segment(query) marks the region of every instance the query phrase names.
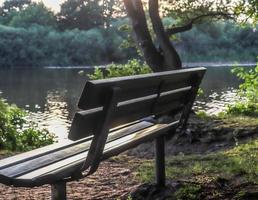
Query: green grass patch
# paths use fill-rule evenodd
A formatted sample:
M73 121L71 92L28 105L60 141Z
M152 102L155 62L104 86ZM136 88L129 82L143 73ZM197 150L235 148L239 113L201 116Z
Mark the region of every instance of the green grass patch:
M183 186L175 192L175 196L177 200L195 200L200 199L201 191L202 189L200 185L188 184Z
M258 126L258 119L257 117L242 115L228 115L227 113L223 112L222 112L217 115L210 115L203 111L199 111L197 112L196 113L197 117L203 120L222 120L223 122L223 126L240 127L238 126L243 127Z
M232 178L236 176L241 176L247 181L253 183L258 183L258 140L255 140L248 143L240 145L230 150L222 152L214 153L203 155L180 155L167 158L166 167L166 176L172 179L198 178L199 177L204 176L207 178L215 179L220 177L227 178ZM154 182L154 163L151 159L142 163L138 169L137 178L142 182Z

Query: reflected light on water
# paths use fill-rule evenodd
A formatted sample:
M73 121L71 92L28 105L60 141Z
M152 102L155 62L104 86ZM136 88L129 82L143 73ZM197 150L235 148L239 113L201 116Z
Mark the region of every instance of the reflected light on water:
M39 109L37 112L30 112L30 113L29 117L32 122L34 122L38 123L40 128L45 128L58 137L58 140L62 140L67 138L68 133L70 124L71 123L69 119L68 118L69 112L67 108L67 104L68 103L63 100L63 95L60 95L58 91L49 91L46 98L47 99L46 103L44 107L44 111L42 113ZM40 107L36 105L34 107L40 109Z
M194 110L203 111L204 111L208 114L212 115L215 114L215 115L226 110L227 106L227 105L231 105L237 100L238 100L237 94L237 90L233 88L226 88L224 91L216 92L215 91L208 95L202 97L198 97L194 105Z

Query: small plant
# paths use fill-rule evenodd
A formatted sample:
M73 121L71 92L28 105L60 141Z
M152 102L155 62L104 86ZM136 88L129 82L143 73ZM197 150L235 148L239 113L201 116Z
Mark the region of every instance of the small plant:
M247 71L242 68L233 68L232 73L236 74L236 76L242 80L243 80L243 83L239 85L238 94L240 98L241 99L234 104L233 105L229 105L226 112L227 114L236 115L237 115L258 116L258 62L255 68L256 69L251 69Z
M129 60L126 64L112 64L108 65L106 69L102 70L99 68L95 68L95 71L88 77L92 80L95 80L108 78L117 77L127 76L134 75L150 73L152 72L150 68L144 63L142 63L138 60L134 59L133 60Z
M197 96L201 97L204 96L204 90L201 88L199 88L197 94Z
M46 130L47 129L40 130L37 125L33 123L29 123L25 118L26 114L23 110L14 105L8 105L4 99L0 99L0 150L22 151L26 151L50 144L51 144L55 141L55 137Z
M179 189L179 190L175 192L176 199L179 200L196 200L200 199L201 190L201 186L198 185L188 184L186 185L185 185Z

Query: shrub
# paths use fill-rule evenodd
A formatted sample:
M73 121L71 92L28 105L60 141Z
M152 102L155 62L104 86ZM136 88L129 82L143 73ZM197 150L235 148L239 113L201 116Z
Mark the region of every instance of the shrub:
M0 67L34 67L57 66L97 65L114 62L122 62L129 57L134 57L130 50L118 48L123 40L124 35L116 30L116 26L107 30L100 28L91 29L87 31L81 31L76 29L62 32L56 30L50 27L37 25L32 25L27 28L17 28L0 25Z
M14 105L10 105L6 103L4 99L0 99L0 150L22 151L26 151L53 143L56 138L45 129L40 130L37 125L33 123L29 123L25 118L26 114L23 110Z
M95 68L95 71L92 73L94 74L89 75L89 78L93 80L108 78L125 76L143 74L150 73L152 72L150 68L144 63L142 63L138 60L134 59L133 60L129 60L126 64L112 64L108 65L106 69L102 70L99 68Z
M258 116L258 64L257 62L257 66L253 69L248 70L248 71L243 68L234 68L232 71L236 76L242 80L243 80L243 83L239 85L238 94L241 99L234 104L227 107L227 114L240 115L254 116Z

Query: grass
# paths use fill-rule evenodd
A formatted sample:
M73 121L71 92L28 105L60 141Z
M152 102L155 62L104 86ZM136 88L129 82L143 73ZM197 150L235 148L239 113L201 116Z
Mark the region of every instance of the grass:
M201 191L202 189L200 185L188 184L189 185L185 185L179 189L175 192L175 196L177 200L196 200L201 198Z
M228 124L230 123L233 125L237 124L243 126L247 126L258 125L258 118L256 117L249 116L243 115L231 115L224 112L222 112L217 115L210 115L203 111L200 111L196 112L196 114L200 119L207 120L215 120L219 119Z
M230 179L237 176L241 176L244 180L254 184L258 184L258 138L245 144L242 144L230 150L214 153L203 155L180 155L167 158L166 167L166 176L169 178L178 180L183 179L194 179L200 181L203 179L208 180L213 180L221 177ZM142 182L154 182L154 168L153 161L149 160L142 163L138 169L138 172L136 176L137 179Z

